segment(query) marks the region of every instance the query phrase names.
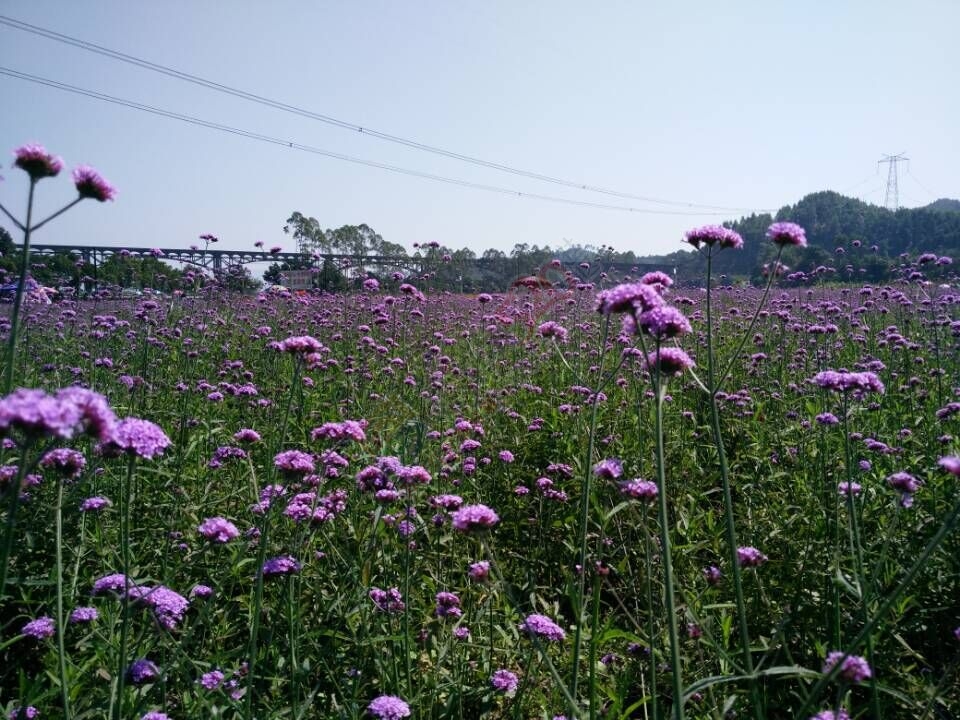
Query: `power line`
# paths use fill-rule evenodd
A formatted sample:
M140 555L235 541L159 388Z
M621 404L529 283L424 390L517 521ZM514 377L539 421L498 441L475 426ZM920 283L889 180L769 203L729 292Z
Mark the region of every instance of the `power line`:
M0 74L145 112L159 116L275 145L375 168L424 179L456 185L463 187L519 197L590 208L647 214L682 216L717 216L727 214L720 212L697 212L674 210L658 210L577 200L521 191L432 174L379 162L358 158L300 143L246 130L105 94L0 66Z
M668 200L618 191L582 182L567 180L482 159L430 145L352 123L229 86L74 37L5 16L0 15L0 24L65 44L115 60L123 62L219 92L286 112L416 149L492 169L570 188L618 197L671 206L740 212L773 212L773 210L723 206Z

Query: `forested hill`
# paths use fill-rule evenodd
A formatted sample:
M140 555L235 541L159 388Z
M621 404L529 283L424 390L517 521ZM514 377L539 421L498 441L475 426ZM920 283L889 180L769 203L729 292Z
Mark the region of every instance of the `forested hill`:
M928 252L960 258L960 200L941 199L926 207L893 211L830 191L809 194L793 206L784 206L773 218L770 214L754 215L726 224L743 236L745 243L742 251L718 253L715 260L715 271L732 276L757 276L764 263L772 260L776 251L763 236L773 220L796 222L805 228L809 246L805 249L788 248L782 260L792 269L808 271L822 265L835 267L840 270L851 264L859 277L877 281L887 276L890 266L900 262L898 256L904 253L914 256ZM669 257L674 262L682 259L679 253ZM677 262L678 270L689 263Z

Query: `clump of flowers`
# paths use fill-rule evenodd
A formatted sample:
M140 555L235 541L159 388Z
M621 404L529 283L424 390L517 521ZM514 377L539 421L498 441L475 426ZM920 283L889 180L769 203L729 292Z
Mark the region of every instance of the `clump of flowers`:
M401 720L411 715L411 711L409 705L398 696L388 695L381 695L370 702L367 708L369 713L380 720Z
M499 517L495 511L483 504L465 505L452 514L452 524L455 529L462 532L473 532L487 530L495 526L499 521Z
M754 547L747 546L737 548L737 556L740 567L758 567L768 560L767 556Z
M776 244L783 246L789 245L799 247L807 247L807 241L804 230L800 225L790 222L776 222L769 227L766 233L766 237Z
M520 630L525 632L532 636L544 639L548 641L558 642L565 639L565 633L563 629L547 616L540 614L529 614L519 626Z
M699 250L702 245L710 247L717 245L722 248L740 249L743 244L743 239L738 233L728 228L718 225L707 225L686 232L684 240L688 243Z
M240 533L234 524L225 518L221 517L212 517L204 520L197 528L199 534L209 541L220 543L225 543L238 537Z
M840 670L838 674L842 679L853 684L858 684L872 677L872 671L866 659L860 656L848 655L841 651L832 651L826 657L823 667L823 673L830 673L840 662Z

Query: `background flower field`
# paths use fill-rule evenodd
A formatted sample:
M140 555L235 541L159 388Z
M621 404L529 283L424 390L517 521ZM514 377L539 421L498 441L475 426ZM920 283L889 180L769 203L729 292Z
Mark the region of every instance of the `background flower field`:
M137 717L154 709L174 717L363 717L378 696L400 697L415 717L652 717L652 681L657 683L658 713L670 713L669 648L657 511L627 480L656 478L655 399L633 335L620 334L619 319L596 313L596 287L563 292L562 303L533 292L488 298L412 293L385 286L374 293L314 297L236 297L211 289L193 298L26 306L14 385L49 392L79 384L105 396L116 415L146 418L163 429L171 444L150 457L105 452L87 435L58 440L32 436L8 418L4 455L5 499L11 495L18 467L28 465L16 518L2 618L2 697L7 710L34 705L44 718L62 716L57 644L51 633L25 633L28 621L55 615L57 493L62 490L65 676L74 717ZM853 716L869 716L872 686L886 717L950 717L957 712L958 539L949 531L902 590L899 583L958 502L956 476L937 462L956 453L960 323L956 290L915 281L887 287L814 287L772 291L718 397L740 542L766 559L743 569L743 588L764 717L794 717L843 704ZM708 397L689 373L669 380L663 405L664 453L686 714L694 718L752 714L741 658ZM852 640L894 590L898 595L871 628L873 681L857 686L840 678L816 689L826 655ZM761 289L715 288L712 327L719 357L730 357L761 299ZM701 367L705 364L704 290L673 287L664 295L693 325L680 344ZM822 370L874 371L887 391L849 400L809 382ZM72 479L35 464L42 452L58 445L77 449L87 460ZM864 565L859 570L847 535L846 500L836 487L849 479L862 489L855 497ZM499 522L453 527L459 507L485 505ZM908 508L886 478L907 471L919 484ZM589 486L585 563L580 561L580 513ZM95 594L95 583L123 568L127 552L128 577ZM164 610L152 594L167 588L184 602ZM524 619L533 614L557 624L541 635ZM138 660L151 665L127 676L118 696L118 673ZM536 330L549 320L569 331L565 340ZM580 617L584 649L573 667L573 637ZM284 451L299 451L303 467L274 461ZM84 619L68 617L79 607L96 609ZM80 511L96 496L110 503ZM620 468L594 472L603 459Z

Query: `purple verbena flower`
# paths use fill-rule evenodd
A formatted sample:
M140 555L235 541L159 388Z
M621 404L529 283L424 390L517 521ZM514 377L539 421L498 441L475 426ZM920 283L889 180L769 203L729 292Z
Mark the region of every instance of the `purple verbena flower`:
M464 532L480 531L490 529L499 522L499 518L495 511L482 504L464 506L453 513L452 524L455 529Z
M73 624L83 624L95 621L99 616L97 609L93 607L80 606L75 608L71 613L68 621Z
M367 708L369 713L380 720L401 720L411 715L411 711L408 704L399 697L391 695L381 695L370 702Z
M565 637L565 633L561 627L548 617L540 614L529 614L520 625L520 630L526 632L532 636L536 636L549 641L562 641Z
M740 249L743 244L743 239L739 234L732 230L719 225L706 225L686 232L684 238L686 242L699 249L701 245L712 246L717 243L721 248Z
M197 528L199 534L208 540L219 543L225 543L239 536L239 531L233 523L222 517L212 517L204 520Z
M758 567L768 560L767 556L754 547L748 546L737 548L737 557L740 567Z
M53 618L46 616L42 616L26 623L21 630L21 634L40 640L41 639L52 637L55 632L55 624Z
M62 170L63 164L62 159L47 152L45 148L38 144L28 144L17 148L14 152L15 159L14 165L27 172L33 181L48 177L55 177Z
M109 439L101 446L101 450L104 454L123 453L150 460L162 454L164 450L171 445L170 439L159 426L150 421L133 417L128 417L118 422L114 428Z
M783 246L788 245L803 247L807 247L807 241L804 230L801 226L791 222L777 222L770 225L766 233L766 237L776 244Z
M825 674L831 672L837 664L843 662L840 666L839 677L853 684L857 684L872 677L872 671L866 659L860 656L848 655L841 651L833 651L827 655L822 670Z
M262 569L263 577L272 577L282 575L289 575L298 573L301 568L301 564L289 554L268 559L264 563Z
M117 189L107 181L93 168L82 164L73 170L72 175L73 180L80 197L94 199L100 202L110 201L114 200L117 193Z
M517 689L519 681L517 675L510 671L505 669L498 669L492 675L490 681L492 687L499 692L509 693L513 692Z

